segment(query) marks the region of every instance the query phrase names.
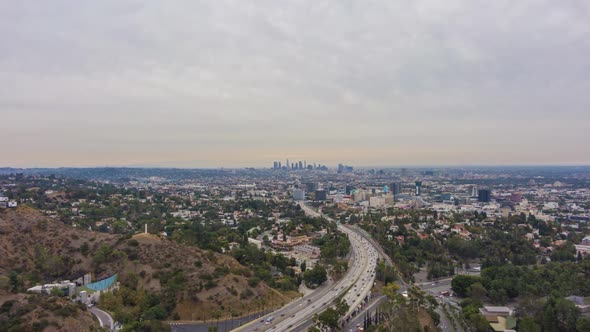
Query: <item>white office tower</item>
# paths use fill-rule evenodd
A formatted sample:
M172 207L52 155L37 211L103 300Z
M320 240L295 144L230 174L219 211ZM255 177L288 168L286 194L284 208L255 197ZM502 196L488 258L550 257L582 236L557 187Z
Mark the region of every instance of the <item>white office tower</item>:
M294 189L293 192L293 196L294 200L298 201L302 201L305 200L305 191L302 189Z

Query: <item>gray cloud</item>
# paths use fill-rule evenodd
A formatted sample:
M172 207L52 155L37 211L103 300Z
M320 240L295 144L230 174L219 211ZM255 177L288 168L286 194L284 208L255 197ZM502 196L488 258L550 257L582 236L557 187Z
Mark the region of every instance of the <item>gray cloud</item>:
M586 1L508 1L424 0L254 1L232 0L167 2L162 1L102 1L0 2L0 116L0 145L3 165L26 166L37 165L172 164L200 166L267 165L271 158L294 156L326 162L345 161L357 164L589 163L590 83L590 7Z

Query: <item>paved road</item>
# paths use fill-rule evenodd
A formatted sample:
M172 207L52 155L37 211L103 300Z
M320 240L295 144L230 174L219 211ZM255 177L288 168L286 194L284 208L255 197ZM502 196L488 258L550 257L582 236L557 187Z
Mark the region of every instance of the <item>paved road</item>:
M440 296L440 292L448 291L452 293L451 287L451 283L453 278L445 278L445 279L417 284L416 285L426 292L435 297L439 300L439 303L445 303L449 305L449 310L460 310L460 306L456 303L457 299L453 297ZM462 328L458 323L454 330L451 322L451 318L446 316L444 312L440 307L436 311L438 312L441 318L440 324L439 326L443 332L448 332L455 331L462 332Z
M395 266L392 260L391 259L384 251L377 241L367 232L363 229L356 225L354 226L353 226L355 230L365 237L373 246L377 251L379 254L380 258L384 259L386 264L390 265L391 266Z
M444 332L455 332L456 330L454 329L449 317L447 317L443 310L437 307L436 312L439 314L440 318L439 328Z
M260 321L270 316L272 311L268 310L263 312L252 314L245 317L226 320L221 320L218 322L170 322L170 325L173 332L207 332L209 327L217 326L219 332L231 331L241 326L249 323L252 324L253 322ZM313 292L321 292L332 284L331 280L329 280L324 284ZM305 300L312 297L314 293L311 293L301 299ZM302 298L295 300L298 301Z
M219 332L226 332L249 322L265 315L271 311L266 311L264 312L257 313L244 317L220 321L200 322L171 322L170 325L173 332L208 332L209 327L217 327Z
M387 297L383 295L379 295L371 299L367 305L363 307L361 311L357 313L357 315L351 318L350 321L343 326L342 331L357 331L357 326L362 327L364 324L365 313L369 313L370 317L374 315L376 311L386 298Z
M114 330L114 321L112 317L106 312L96 307L93 307L89 309L99 320L100 326L102 327L106 327L110 330Z
M295 301L272 313L234 330L241 332L268 331L301 331L310 325L314 314L320 313L332 305L333 301L342 294L350 308L345 317L354 313L362 304L367 299L374 282L377 253L370 243L354 230L339 224L339 230L347 234L351 243L351 256L349 262L349 268L343 279L331 286L315 292L305 297ZM322 215L301 203L302 209L309 215L318 217Z

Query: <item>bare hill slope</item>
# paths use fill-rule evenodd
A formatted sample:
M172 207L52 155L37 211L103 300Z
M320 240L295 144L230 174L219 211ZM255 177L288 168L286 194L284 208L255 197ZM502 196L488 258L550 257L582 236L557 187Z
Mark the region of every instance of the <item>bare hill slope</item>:
M135 292L133 296L142 298L129 300L119 293L120 300L108 298L103 306L124 316L136 306L140 311L144 293L156 293L160 306L166 309L167 318L189 320L211 319L212 315L224 317L245 314L269 304L278 305L287 301L288 297L270 288L262 282L251 283L252 271L242 266L232 257L198 249L148 234L139 234L130 238L78 229L42 216L39 212L27 207L20 207L14 210L0 210L0 276L6 280L9 273L17 272L21 291L35 284L66 279L75 280L90 271L96 280L118 273L123 289Z

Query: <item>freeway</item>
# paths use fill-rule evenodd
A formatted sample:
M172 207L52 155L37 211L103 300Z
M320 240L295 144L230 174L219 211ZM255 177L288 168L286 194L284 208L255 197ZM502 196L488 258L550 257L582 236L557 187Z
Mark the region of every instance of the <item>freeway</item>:
M376 263L378 254L374 247L356 230L343 225L338 225L338 229L347 234L351 244L351 256L349 262L349 268L346 274L341 280L334 284L293 302L259 320L253 321L232 331L241 332L266 331L301 331L310 325L314 315L320 313L333 305L334 300L340 297L349 304L349 310L343 317L343 321L355 315L370 296L370 291L374 283ZM322 215L302 203L301 207L308 215L317 216Z

